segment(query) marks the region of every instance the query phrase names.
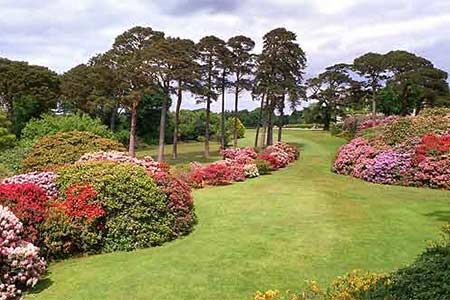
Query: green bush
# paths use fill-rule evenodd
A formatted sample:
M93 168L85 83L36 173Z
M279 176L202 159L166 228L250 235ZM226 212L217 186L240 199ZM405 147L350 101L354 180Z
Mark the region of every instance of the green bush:
M51 169L66 164L75 162L85 153L97 151L108 151L110 150L125 151L124 147L116 141L101 137L90 132L73 131L71 132L62 132L40 138L35 144L22 162L22 167L23 171L38 171L46 169Z
M90 132L102 137L109 138L113 137L112 133L101 121L97 119L93 119L87 115L78 114L57 116L55 115L47 114L38 119L33 119L27 123L21 134L21 138L24 140L29 140L33 141L47 135L63 132L76 131L85 131Z
M10 132L9 129L11 125L5 114L0 111L0 150L7 149L5 148L10 148L14 145L15 141L15 135Z
M262 175L270 174L272 169L271 168L270 164L266 160L258 159L254 161L258 169L259 174Z
M63 192L73 184L90 184L97 192L98 201L106 212L104 232L103 251L107 252L121 250L130 250L159 245L173 238L172 225L175 220L173 215L168 207L167 198L157 187L143 167L132 164L120 164L112 162L92 162L88 163L77 164L61 169L57 181L58 189Z
M444 239L440 242L430 245L416 260L412 265L401 269L391 274L387 288L383 285L381 291L379 286L373 289L374 295L386 297L381 299L410 300L411 299L423 300L434 299L438 300L450 299L450 225L448 225L444 231Z
M233 129L235 124L235 118L233 117L231 118L229 118L226 122L226 127L227 135L230 135L228 136L233 137L234 131ZM238 138L241 138L245 137L245 132L246 128L245 127L242 123L238 117L237 122L237 132Z
M390 145L396 145L401 143L407 139L416 135L417 135L416 131L416 127L414 125L412 118L402 118L385 127L383 134L383 138L386 143Z
M25 143L20 142L16 147L2 151L0 153L0 161L6 170L13 174L17 173L21 170L22 166L22 162L30 150L31 146Z

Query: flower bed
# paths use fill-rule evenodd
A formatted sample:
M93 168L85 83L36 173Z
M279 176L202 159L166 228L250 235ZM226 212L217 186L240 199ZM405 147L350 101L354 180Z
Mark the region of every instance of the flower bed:
M450 189L450 134L443 131L450 132L450 122L443 116L436 122L435 115L424 116L399 118L395 117L390 118L390 122L382 124L383 130L380 130L381 134L365 138L361 137L356 138L340 148L333 165L333 171L339 174L349 175L376 183ZM430 133L423 134L425 127ZM360 134L364 136L364 131Z
M236 182L244 181L248 178L254 178L263 175L287 166L299 157L299 153L297 148L291 145L283 143L278 143L268 147L263 152L258 154L256 150L250 147L242 148L229 148L220 151L224 159L216 162L205 165L197 163L191 163L188 169L179 171L178 174L182 178L193 188L201 188L207 185L215 186L226 185Z

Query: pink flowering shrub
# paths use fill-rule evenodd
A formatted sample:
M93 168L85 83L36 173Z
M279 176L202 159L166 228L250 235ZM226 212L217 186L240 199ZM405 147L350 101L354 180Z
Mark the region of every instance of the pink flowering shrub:
M356 167L356 177L360 177L362 175L359 175L363 170L366 164L367 160L372 158L376 155L377 151L369 142L369 141L363 138L355 138L345 145L341 147L336 157L333 167L333 171L339 174L351 175Z
M259 158L267 161L270 165L273 170L277 170L285 167L292 162L298 158L298 152L296 148L287 144L282 143L278 143L267 147L264 151L259 157Z
M88 153L82 156L77 162L96 161L113 161L121 163L131 163L143 166L150 174L154 174L158 172L164 171L167 167L162 163L156 162L153 158L148 156L141 159L129 156L127 153L123 152L113 151L107 152L100 152Z
M260 175L259 172L258 168L256 164L245 164L244 167L244 171L245 177L250 178L258 177Z
M9 178L4 179L1 183L6 184L35 184L42 188L47 194L49 198L53 198L53 199L57 198L58 194L57 187L55 183L55 180L57 176L54 172L32 172L30 173L17 175Z
M388 150L378 154L367 164L365 169L362 173L361 179L362 178L370 182L386 184L394 184L401 183L412 169L413 165L413 154L408 152L404 152L397 150Z
M244 164L251 163L256 159L258 155L254 148L248 147L244 147L246 148L232 148L222 149L221 152L222 156L223 155L224 159L228 159L233 160L241 164Z
M359 131L374 127L392 124L394 122L400 118L397 116L387 116L389 117L375 118L376 119L371 118L364 121L360 124L357 127L358 132Z
M435 188L450 189L450 154L447 154L439 156L429 156L420 161L412 174L414 183L419 186L423 186Z
M23 228L22 224L16 216L6 207L0 206L0 299L9 300L21 299L22 294L25 290L34 286L45 272L46 268L46 264L44 260L38 256L39 249L32 244L23 240L22 237Z

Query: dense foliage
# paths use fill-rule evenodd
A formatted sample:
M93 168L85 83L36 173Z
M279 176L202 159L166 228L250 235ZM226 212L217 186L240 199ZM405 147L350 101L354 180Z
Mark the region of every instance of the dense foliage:
M26 125L22 131L21 136L22 140L28 140L33 141L42 137L60 132L81 131L90 132L99 136L107 138L111 138L112 134L105 125L103 125L99 119L93 119L87 115L79 114L57 116L50 114L46 114L37 119L33 119L29 122Z
M25 291L35 285L44 273L46 269L46 264L44 260L38 256L39 249L32 244L26 241L22 238L23 226L17 217L6 207L0 205L0 299L13 300L20 299Z
M15 135L10 132L9 130L11 126L11 122L6 118L5 114L0 111L0 150L4 150L4 149L12 147L14 144L16 139Z
M62 165L75 162L84 154L88 152L114 150L124 150L123 146L119 143L113 140L101 137L90 132L74 131L69 132L62 132L46 136L38 140L22 162L22 169L26 171L39 171L47 169L51 169Z

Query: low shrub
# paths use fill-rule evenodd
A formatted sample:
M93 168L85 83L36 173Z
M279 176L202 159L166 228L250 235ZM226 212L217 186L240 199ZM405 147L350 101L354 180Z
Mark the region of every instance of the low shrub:
M260 175L259 172L257 165L253 163L249 164L245 164L244 166L244 169L245 177L250 178L254 178L259 176Z
M23 225L15 215L6 207L0 205L0 299L11 300L16 300L21 299L23 293L34 286L45 272L46 268L46 264L44 260L38 256L39 249L32 244L22 239Z
M5 168L7 172L13 174L17 174L22 168L22 162L23 160L31 149L31 145L23 145L21 144L13 148L0 151L0 159L1 165Z
M35 184L42 188L47 194L49 198L57 198L58 194L57 187L55 183L56 173L52 172L30 172L32 173L22 174L18 175L4 179L1 183L6 184Z
M259 175L266 175L271 173L271 167L269 163L265 160L260 159L256 159L255 162L255 164L258 170Z
M54 201L49 211L49 215L43 224L40 232L44 247L43 251L48 258L65 258L75 254L88 253L96 253L101 251L103 237L104 219L100 219L106 214L101 206L96 203L97 193L90 185L84 185L76 184L69 187L66 192L65 197Z
M105 213L103 251L107 252L121 250L130 250L159 245L175 237L173 230L176 219L169 207L168 199L164 193L160 191L152 179L141 166L134 164L107 162L87 162L85 163L77 164L61 169L57 181L59 189L64 192L73 184L90 184L98 194L96 202L104 209Z
M112 138L113 136L112 132L98 119L93 119L89 116L85 114L59 115L46 114L37 119L33 119L26 124L21 133L21 139L25 140L34 141L42 137L55 134L61 132L79 131L90 132L98 136L108 138Z
M47 195L42 188L34 184L0 184L0 205L9 207L14 214L18 217L23 224L23 238L28 241L35 243L39 239L38 232L39 228L47 216L47 203L48 199Z
M46 136L38 140L22 162L22 169L26 171L39 171L56 168L66 164L74 163L84 154L89 152L113 150L123 151L124 149L122 145L115 141L105 138L99 136L89 132L72 131L70 132L64 132Z
M176 236L186 234L191 231L196 221L190 187L186 183L170 173L170 166L162 162L156 162L151 157L137 158L132 158L125 153L113 151L111 152L103 152L91 153L84 155L80 158L79 162L94 161L111 161L123 163L131 163L144 167L149 174L154 180L160 190L165 193L168 198L170 208L175 216L176 220L172 230Z
M207 165L202 169L203 179L205 184L214 186L227 185L232 183L232 171L226 163L225 161L219 161Z
M277 170L285 167L299 157L298 151L295 147L282 143L278 143L267 147L264 151L259 157L259 158L267 161L270 165L272 170Z

